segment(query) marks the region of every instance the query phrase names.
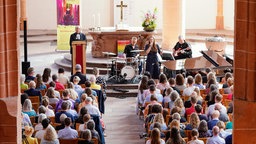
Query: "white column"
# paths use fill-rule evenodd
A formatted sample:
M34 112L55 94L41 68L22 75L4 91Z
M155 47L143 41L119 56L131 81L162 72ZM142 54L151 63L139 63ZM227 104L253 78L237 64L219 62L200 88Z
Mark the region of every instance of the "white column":
M163 0L163 25L162 40L163 38L162 44L162 48L167 50L171 50L174 46L178 40L178 36L180 35L184 35L185 37L185 0Z

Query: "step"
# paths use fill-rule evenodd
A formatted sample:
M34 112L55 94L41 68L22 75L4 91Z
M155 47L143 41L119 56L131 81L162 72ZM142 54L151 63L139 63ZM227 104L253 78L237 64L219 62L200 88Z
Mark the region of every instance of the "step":
M210 37L200 36L192 36L188 35L187 37L186 35L186 41L191 42L205 43L207 37L208 38ZM233 45L234 41L234 39L232 38L225 38L225 41L227 41L227 44L232 45Z
M107 89L119 88L126 89L138 89L138 84L107 84Z
M227 37L232 38L234 38L234 31L230 30L222 30L206 29L186 29L186 36L189 35L197 35L201 36L212 37L216 35L221 36L227 38Z
M137 97L138 89L129 89L129 92L124 93L122 92L116 91L112 89L107 89L106 91L107 97Z

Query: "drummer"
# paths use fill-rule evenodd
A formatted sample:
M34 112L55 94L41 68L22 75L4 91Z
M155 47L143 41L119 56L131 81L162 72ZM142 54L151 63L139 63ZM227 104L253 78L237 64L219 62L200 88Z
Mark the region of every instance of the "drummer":
M130 59L131 64L132 63L135 63L137 66L138 62L136 61L139 55L139 52L131 52L134 50L139 50L139 48L137 44L136 46L137 42L137 37L132 37L131 42L131 43L125 46L124 53L124 58L128 59L127 60L128 63ZM139 64L139 75L142 69L141 64Z

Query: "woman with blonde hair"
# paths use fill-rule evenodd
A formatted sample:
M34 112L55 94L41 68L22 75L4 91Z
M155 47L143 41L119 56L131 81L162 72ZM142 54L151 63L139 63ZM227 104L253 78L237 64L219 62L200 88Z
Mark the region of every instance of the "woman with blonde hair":
M160 130L157 128L155 128L151 131L150 138L151 139L147 140L146 144L165 144L165 141L164 140L160 138Z
M55 88L51 87L49 89L48 87L46 94L45 94L49 99L49 104L56 104L59 100L55 95L54 89Z
M180 114L183 118L184 116L186 111L184 105L183 100L181 98L177 98L174 102L174 106L176 106L180 108L181 110Z
M195 75L195 81L194 79L195 83L192 85L199 88L200 89L205 89L204 85L202 83L202 77L200 73L199 73Z
M78 104L78 108L77 111L80 112L81 108L85 106L86 106L86 98L88 97L86 93L83 93L81 96L80 102L81 101L79 105Z
M26 99L23 105L22 112L26 114L30 117L32 116L36 116L37 114L36 113L32 108L32 104L30 99Z
M195 128L196 129L198 129L200 122L200 120L197 114L195 113L196 112L192 113L190 117L190 121L188 125L187 124L185 130L191 130Z
M162 114L163 113L160 113L156 114L153 120L153 122L150 126L150 130L152 130L154 125L154 123L158 122L159 123L161 124L161 130L166 130L167 128L166 124L165 123L164 118Z
M45 133L43 139L41 140L41 144L59 144L58 136L55 129L50 125L49 125L47 129L46 128Z
M34 131L34 128L29 126L25 126L24 128L24 132L23 133L25 137L22 139L22 144L38 144L37 138L35 138L31 137Z

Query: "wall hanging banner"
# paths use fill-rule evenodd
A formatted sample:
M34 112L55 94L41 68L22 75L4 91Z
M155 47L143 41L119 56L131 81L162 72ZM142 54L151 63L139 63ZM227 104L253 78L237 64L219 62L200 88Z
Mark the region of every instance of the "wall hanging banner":
M57 49L60 50L69 50L70 48L69 42L70 36L71 34L75 32L75 26L79 26L80 24L80 0L56 0L57 2Z

